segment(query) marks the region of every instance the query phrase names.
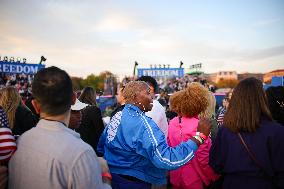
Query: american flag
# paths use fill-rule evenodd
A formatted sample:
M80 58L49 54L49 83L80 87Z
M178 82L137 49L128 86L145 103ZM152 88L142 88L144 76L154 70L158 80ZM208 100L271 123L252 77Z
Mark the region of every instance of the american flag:
M218 117L217 118L217 122L218 126L222 126L223 124L224 118L225 112L226 114L226 109L222 108L224 109L221 109L221 110Z
M9 127L8 121L5 113L3 109L0 106L0 162L8 162L8 161L16 150L16 144L15 139Z
M222 126L223 125L224 115L222 112L221 115L220 113L217 119L217 122L218 126Z

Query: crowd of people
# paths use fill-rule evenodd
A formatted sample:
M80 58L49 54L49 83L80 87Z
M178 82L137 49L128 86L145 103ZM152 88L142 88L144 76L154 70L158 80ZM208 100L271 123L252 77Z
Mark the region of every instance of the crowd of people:
M181 90L186 88L191 82L199 82L207 88L212 92L214 93L216 89L216 88L213 84L209 84L204 77L195 76L191 76L186 74L182 77L177 77L167 78L169 77L164 78L164 77L157 79L157 81L156 81L159 86L159 88L162 92L163 91L168 94L172 94L173 93ZM135 77L126 77L122 79L122 83L125 84L136 79Z
M280 147L284 142L284 125L283 121L284 113L284 87L271 87L264 92L262 82L254 78L248 78L243 80L231 91L227 94L223 101L223 106L216 111L216 100L213 94L202 80L198 82L185 78L158 85L157 81L149 76L143 76L134 80L125 80L119 85L117 93L117 107L110 114L109 120L105 121L96 103L96 91L91 87L86 87L77 94L73 91L71 78L65 71L54 66L40 70L30 82L29 78L12 80L16 82L14 87L4 84L0 90L0 188L22 189L45 188L72 188L155 189L163 189L170 187L174 189L237 188L257 188L261 189L284 188L284 149ZM17 84L23 87L27 82L33 97L28 101L23 101ZM173 94L168 97L168 92ZM157 99L156 93L160 93Z
M31 84L33 79L33 75L21 74L9 74L1 73L0 76L0 88L2 88L6 86L14 86L19 92L19 93L24 101L31 97Z

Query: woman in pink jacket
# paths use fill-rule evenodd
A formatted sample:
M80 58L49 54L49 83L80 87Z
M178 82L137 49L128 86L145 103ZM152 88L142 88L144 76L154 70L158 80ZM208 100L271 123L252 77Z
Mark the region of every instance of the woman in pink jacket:
M196 83L192 83L184 90L175 93L171 96L170 101L170 105L172 110L178 113L179 116L171 120L169 124L168 135L168 144L173 147L191 138L196 134L198 122L199 121L198 116L201 112L205 111L209 103L208 94L208 90L200 84ZM211 145L211 139L201 136L203 138L204 142L199 148L194 157L191 161L180 168L176 170L170 172L170 181L173 186L173 189L202 189L218 178L218 175L214 173L213 169L208 165L209 157L209 152Z

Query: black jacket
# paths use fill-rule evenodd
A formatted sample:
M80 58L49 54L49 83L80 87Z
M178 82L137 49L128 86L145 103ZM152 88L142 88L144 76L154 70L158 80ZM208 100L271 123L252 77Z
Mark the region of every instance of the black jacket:
M95 106L87 106L86 108L82 110L82 118L81 123L78 129L75 130L79 133L80 133L82 140L92 146L92 147L95 151L97 154L97 146L100 136L102 133L104 129L104 124L102 118L101 112L99 108Z
M19 105L17 109L15 115L15 121L14 125L12 129L13 134L16 135L20 135L24 133L26 131L34 127L35 127L38 122L38 118L26 107L22 105Z

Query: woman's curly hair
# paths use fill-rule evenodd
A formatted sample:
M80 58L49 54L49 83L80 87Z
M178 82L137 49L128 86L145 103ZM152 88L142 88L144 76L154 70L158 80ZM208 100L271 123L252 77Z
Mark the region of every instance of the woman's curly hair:
M208 93L209 91L205 87L198 83L191 83L187 88L181 91L174 93L170 98L170 100L171 110L177 113L182 116L189 117L197 116L199 114L204 111L207 107L209 103L208 100Z

